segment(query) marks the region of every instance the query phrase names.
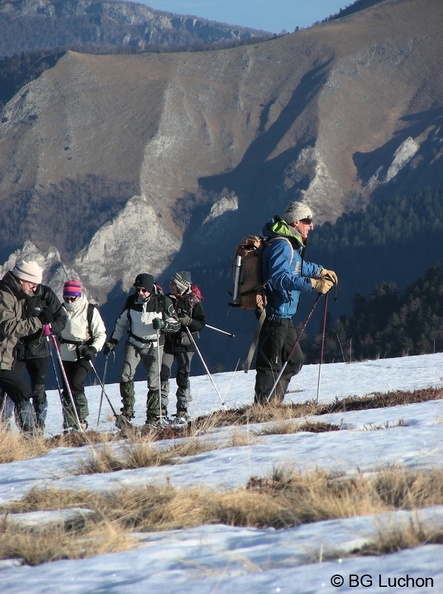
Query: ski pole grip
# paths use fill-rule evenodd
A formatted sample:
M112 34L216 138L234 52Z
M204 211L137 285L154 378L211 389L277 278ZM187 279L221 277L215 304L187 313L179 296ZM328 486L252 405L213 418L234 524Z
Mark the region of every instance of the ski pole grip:
M51 325L50 324L47 324L43 325L43 335L46 336L50 336L52 333Z

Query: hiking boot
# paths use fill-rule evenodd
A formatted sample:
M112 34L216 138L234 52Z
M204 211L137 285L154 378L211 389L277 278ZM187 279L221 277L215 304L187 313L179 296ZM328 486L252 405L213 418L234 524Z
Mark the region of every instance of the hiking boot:
M148 426L153 426L157 428L164 427L166 427L170 425L170 419L165 415L160 416L162 417L155 415L148 415L146 421L145 425Z
M121 410L121 416L125 417L128 421L131 421L131 419L135 418L134 411L133 409L123 408Z
M66 434L75 433L82 431L86 431L88 427L88 423L85 419L84 421L80 421L80 429L77 425L64 427L63 433L66 435Z
M172 422L176 425L186 425L190 421L190 417L188 413L185 411L177 411L177 412L172 418Z
M37 420L35 430L35 434L38 435L43 436L45 431L45 422L41 420Z

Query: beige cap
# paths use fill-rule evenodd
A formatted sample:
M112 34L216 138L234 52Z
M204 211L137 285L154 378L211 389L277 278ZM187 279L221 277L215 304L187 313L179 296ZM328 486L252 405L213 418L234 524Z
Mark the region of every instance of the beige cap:
M28 261L22 260L17 262L12 271L12 274L18 279L28 282L38 284L42 283L43 270L37 263L33 261Z

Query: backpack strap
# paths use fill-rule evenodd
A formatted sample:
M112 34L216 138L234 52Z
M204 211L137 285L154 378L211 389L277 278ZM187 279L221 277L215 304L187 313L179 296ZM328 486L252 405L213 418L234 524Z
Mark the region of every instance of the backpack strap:
M89 331L90 337L86 343L91 342L93 341L92 330L92 320L95 308L96 309L98 310L98 308L95 304L91 303L88 303L87 314L88 329Z

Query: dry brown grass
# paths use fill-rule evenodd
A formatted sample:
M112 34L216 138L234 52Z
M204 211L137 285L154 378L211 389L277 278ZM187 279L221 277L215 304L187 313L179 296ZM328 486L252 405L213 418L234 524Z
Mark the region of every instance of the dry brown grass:
M73 474L90 474L110 472L154 466L160 466L174 464L177 459L217 449L218 445L206 441L193 439L180 441L164 448L159 448L154 445L152 437L148 436L139 440L126 443L118 450L106 444L98 448L94 448L86 460L80 460L77 470L73 470Z
M33 489L21 501L2 506L0 512L11 512L82 507L94 510L98 517L125 524L131 528L153 530L185 527L217 522L242 526L269 526L279 528L328 519L378 513L399 509L412 510L430 506L443 504L443 470L412 472L401 469L385 469L372 475L360 474L352 478L319 471L304 474L275 468L271 477L252 477L245 488L227 492L201 488L176 489L167 485L163 488L151 486L133 489L123 488L107 494L47 489Z
M128 550L135 547L137 543L131 535L119 525L108 522L89 522L80 530L67 530L60 526L49 526L43 527L38 530L18 527L12 523L7 520L0 523L0 559L19 557L25 564L36 565L47 562L63 559L79 559L107 553Z
M82 447L86 445L103 444L120 440L126 440L130 443L146 439L155 440L174 439L182 437L194 437L205 433L215 428L229 426L235 427L259 423L275 423L273 428L263 430L263 434L278 433L288 433L296 431L327 431L336 430L340 427L325 423L306 423L302 429L296 423L286 428L282 422L309 416L319 416L330 413L394 406L443 398L443 388L430 388L411 392L398 391L385 394L373 394L362 397L351 397L325 404L318 404L313 401L300 403L261 405L252 405L226 411L220 411L196 419L187 427L180 429L169 427L156 430L151 427L133 427L123 432L109 433L90 431L55 436L45 439L40 436L30 438L16 432L8 431L5 425L0 425L0 464L46 454L49 449L56 447ZM387 429L392 425L385 425L368 429ZM247 443L249 438L241 438L239 433L236 438ZM105 459L105 454L100 455Z
M356 396L336 400L330 403L319 404L312 400L301 403L276 404L272 403L268 405L251 405L212 414L204 419L212 419L212 426L217 427L232 425L241 425L268 422L276 422L309 416L319 416L332 413L390 407L433 400L443 398L443 388L427 388L410 392L404 391L396 391L385 393L375 393L360 397ZM200 417L194 423L199 424Z
M384 555L429 544L443 544L443 529L427 526L423 526L420 522L412 520L406 525L390 526L384 529L380 529L378 537L352 553L362 555Z
M44 437L37 436L30 438L26 438L20 433L14 431L10 431L5 423L0 423L0 463L6 463L19 460L23 460L45 454L50 450Z
M178 440L163 448L158 448L155 442L158 437L152 430L144 435L137 432L133 432L126 443L117 449L110 444L105 444L93 449L87 459L80 461L77 468L72 470L72 474L88 474L103 473L147 467L169 465L178 463L179 459L218 449L247 446L258 442L257 437L276 434L288 434L300 432L311 432L315 433L340 430L339 425L317 422L292 422L282 421L265 426L260 429L253 429L249 432L242 432L234 429L226 440L211 441L202 439L189 438L185 440Z
M79 558L116 550L125 550L135 545L130 536L130 531L156 531L186 528L207 524L221 523L232 526L271 527L279 529L317 521L381 513L398 509L413 510L443 503L443 470L412 472L397 468L385 469L372 475L361 474L351 478L319 471L306 474L276 468L269 478L252 477L245 488L226 492L197 487L177 489L168 485L164 487L122 488L107 494L49 489L33 489L20 501L0 507L0 513L14 513L28 511L63 509L77 507L92 510L93 514L86 516L85 524L80 530L68 530L60 528L45 528L41 530L19 530L7 521L0 522L0 558L16 556L31 564L62 558ZM361 552L374 554L378 546L379 554L428 542L440 542L441 530L425 530L416 525L405 528L404 523L390 526L385 532L381 531L379 541Z
M338 431L342 429L339 425L322 422L311 422L307 421L303 422L297 421L282 421L264 425L263 427L254 431L256 435L290 434L301 432L321 433L323 432Z

